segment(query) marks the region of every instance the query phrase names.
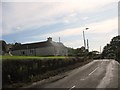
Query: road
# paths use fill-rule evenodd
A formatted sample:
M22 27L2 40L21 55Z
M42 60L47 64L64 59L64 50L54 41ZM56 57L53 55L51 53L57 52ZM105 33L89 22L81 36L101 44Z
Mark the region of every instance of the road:
M118 88L120 85L118 84L120 79L120 77L118 77L120 74L118 76L118 73L120 73L119 68L120 68L120 64L117 61L113 60L103 59L105 60L95 60L83 66L73 70L69 72L67 76L57 81L53 82L40 86L37 83L35 87L38 88L68 88L68 90L71 90L75 88L97 88L95 89L100 88Z

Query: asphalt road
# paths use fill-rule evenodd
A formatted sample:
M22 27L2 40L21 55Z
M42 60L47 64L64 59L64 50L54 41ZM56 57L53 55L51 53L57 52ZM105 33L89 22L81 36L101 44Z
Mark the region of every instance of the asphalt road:
M118 77L120 74L120 70L119 72L120 65L117 61L113 60L103 59L105 60L95 60L83 66L73 70L68 73L68 76L65 77L57 81L45 84L45 85L40 86L36 84L36 88L68 88L68 90L71 90L75 88L118 88L120 86L119 83L120 77Z

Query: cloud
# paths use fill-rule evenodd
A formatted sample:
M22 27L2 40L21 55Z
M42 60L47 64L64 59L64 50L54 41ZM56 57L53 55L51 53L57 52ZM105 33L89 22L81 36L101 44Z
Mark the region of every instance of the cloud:
M80 33L82 33L83 28L71 28L69 29L61 30L57 32L50 33L39 36L40 35L36 36L33 36L33 38L45 37L44 38L51 36L51 37L55 37L55 38L59 36L63 37L67 37L76 35L80 35Z
M40 14L40 9L42 13L43 11L42 11L44 7L44 11L45 9L44 6L45 8L44 4L40 4L42 5L35 3L3 3L3 31L4 29L3 35L5 35L18 32L25 30L27 30L27 28L39 26L39 27L45 25L52 24L54 20L52 19L50 19L44 15L43 16L41 12ZM18 27L21 27L21 29L18 29Z
M68 41L64 42L64 45L68 47L76 48L78 48L82 46L83 44L84 43L80 40L75 40L73 41ZM73 46L74 46L75 47L73 47Z
M77 13L72 13L68 15L67 14L64 18L63 16L63 22L66 23L71 23L72 22L73 23L77 21L78 20Z
M82 27L74 28L70 28L58 31L59 32L56 32L45 34L41 36L34 36L34 38L44 37L45 38L49 36L54 37L55 37L55 38L59 36L64 37L76 36L81 34L83 30L85 30L86 27L90 28L89 29L87 33L95 33L93 34L97 33L101 34L99 33L106 33L110 32L114 30L117 30L118 28L118 21L117 17L115 18L114 18L102 21L98 22L95 22L88 25L86 25Z
M69 1L67 0L59 2L53 0L53 2L48 1L44 2L43 0L38 3L37 0L35 3L35 1L31 3L32 2L26 2L22 1L18 2L15 2L15 0L12 2L7 2L8 0L7 0L3 1L2 9L3 17L3 35L6 35L14 33L19 32L26 30L29 30L29 28L33 28L38 27L49 25L62 22L64 23L77 22L77 19L79 18L76 17L77 13L90 13L98 10L104 6L110 3L116 2L112 0L105 0L107 1L102 0L98 1L94 0L89 1L87 0L69 0ZM83 17L84 20L89 18L87 17ZM61 17L60 19L56 19L57 17ZM11 0L8 1L12 1L13 0ZM19 29L17 28L20 27Z
M113 30L118 30L118 18L116 18L118 17L114 18L102 21L103 22L98 22L92 23L88 25L85 26L90 28L90 33L104 33L111 32Z

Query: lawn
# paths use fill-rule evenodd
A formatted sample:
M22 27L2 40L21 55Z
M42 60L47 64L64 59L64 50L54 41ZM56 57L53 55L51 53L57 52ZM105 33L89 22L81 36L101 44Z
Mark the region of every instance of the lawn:
M56 58L61 59L59 58L64 59L68 57L64 56L49 56L45 57L39 56L0 56L0 58L5 59L58 59Z

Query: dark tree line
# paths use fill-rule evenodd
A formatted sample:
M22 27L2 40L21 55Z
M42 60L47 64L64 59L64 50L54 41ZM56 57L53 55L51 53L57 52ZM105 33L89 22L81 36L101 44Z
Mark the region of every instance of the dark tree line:
M69 48L68 49L68 56L79 57L91 59L91 58L94 59L99 59L100 57L100 53L97 51L90 51L90 52L86 49L84 49L86 48L82 46L81 48L75 48L77 49Z
M111 41L110 40L110 44L107 44L104 48L102 54L102 58L115 59L120 62L120 34L119 36L113 37Z

